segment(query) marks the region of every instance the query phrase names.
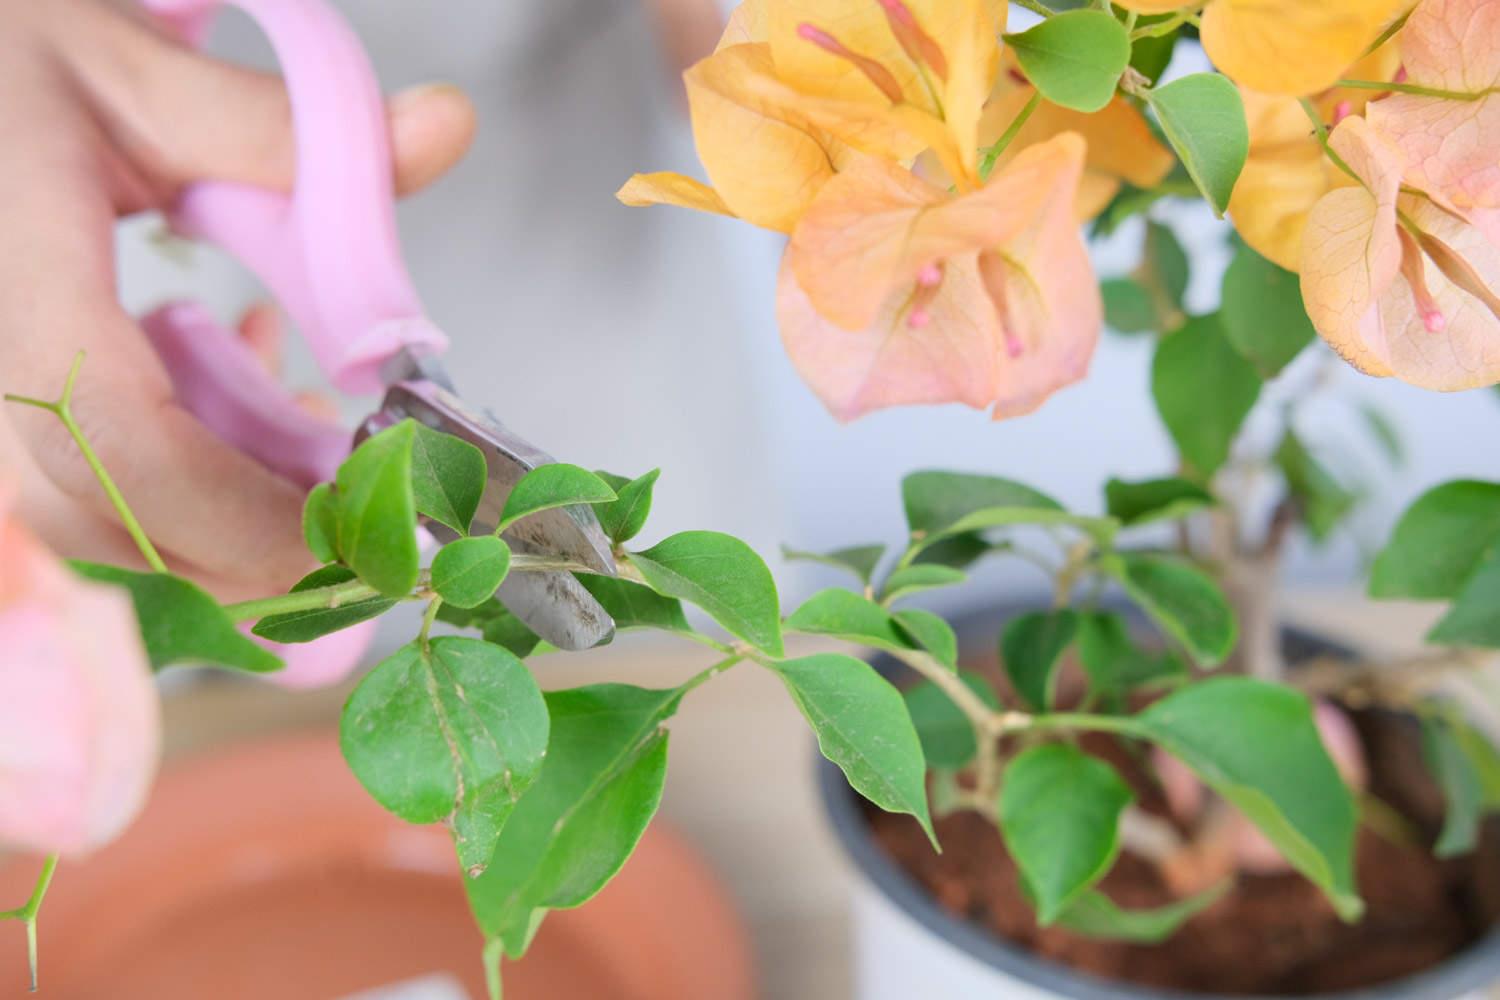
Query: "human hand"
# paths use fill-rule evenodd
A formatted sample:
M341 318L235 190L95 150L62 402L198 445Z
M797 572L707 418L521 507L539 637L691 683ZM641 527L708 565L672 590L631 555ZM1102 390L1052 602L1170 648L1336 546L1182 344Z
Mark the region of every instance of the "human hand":
M52 399L80 348L90 356L75 414L149 533L177 564L226 596L288 585L309 567L300 532L301 490L220 442L174 401L168 377L141 331L116 302L112 228L117 217L167 206L185 184L209 178L287 191L293 182L295 150L289 103L280 79L210 59L173 42L132 11L98 0L0 1L0 132L11 139L0 167L0 209L7 223L0 233L0 388L7 392ZM139 561L82 457L55 419L18 407L0 412L0 471L21 483L20 514L59 553L118 563ZM474 115L468 100L453 87L431 86L404 92L389 102L397 190L410 193L435 179L462 156L474 132Z

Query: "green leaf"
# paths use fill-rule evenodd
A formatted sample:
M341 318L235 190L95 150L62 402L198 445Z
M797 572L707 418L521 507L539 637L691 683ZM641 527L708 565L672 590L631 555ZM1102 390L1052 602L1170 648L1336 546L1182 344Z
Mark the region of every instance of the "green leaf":
M1456 597L1500 535L1500 484L1469 480L1445 482L1421 496L1400 518L1387 544L1373 564L1369 591L1372 597L1430 600Z
M1243 103L1237 89L1226 77L1216 73L1199 73L1188 75L1148 92L1147 101L1155 113L1163 131L1198 188L1218 216L1222 218L1249 151L1249 135Z
M1109 547L1120 526L1114 519L1072 514L1066 511L1044 509L1031 507L992 507L973 511L957 521L944 533L967 534L987 529L1027 525L1072 527L1088 533L1103 547ZM926 545L924 540L915 544Z
M431 568L432 587L445 602L463 608L474 608L491 599L509 572L512 551L506 543L494 535L458 539L443 547L434 558Z
M1321 888L1344 919L1354 921L1364 909L1353 881L1353 856L1357 819L1355 802L1322 744L1307 697L1291 689L1243 677L1220 677L1189 685L1151 705L1131 721L1136 731L1182 761L1205 782L1248 817L1296 869Z
M1141 74L1151 83L1155 83L1169 64L1178 38L1176 31L1162 35L1137 38L1133 40L1130 66ZM1137 22L1137 28L1145 27L1154 21L1164 20L1175 15L1167 14L1155 17L1149 16L1140 18Z
M1106 12L1094 10L1080 10L1052 16L1024 32L1004 35L1004 40L1013 50L1023 71L1047 99L1061 106L1084 112L1097 112L1112 100L1121 75L1129 63L1131 48L1129 36L1122 25Z
M1241 243L1224 275L1221 314L1225 333L1230 343L1266 380L1274 377L1316 338L1316 332L1303 306L1298 275L1281 268Z
M1100 286L1104 307L1105 324L1117 333L1127 334L1157 332L1159 328L1157 312L1149 292L1133 279L1123 277L1104 280Z
M1077 635L1079 620L1078 613L1069 608L1048 612L1033 612L1013 618L1006 624L1000 639L1000 655L1006 671L1017 691L1032 708L1041 712L1054 706L1056 669L1058 661Z
M968 515L991 508L1024 508L1063 511L1057 501L1020 483L997 477L945 471L921 471L908 475L902 482L903 501L909 528L914 537L924 538L953 532L955 526Z
M885 811L914 815L936 845L927 803L923 749L901 694L867 663L844 654L819 654L771 664L816 734L822 754L840 768L855 790Z
M942 689L929 681L923 681L903 693L907 709L918 735L927 766L932 769L957 770L966 766L976 757L978 745L973 723ZM989 707L999 709L999 697L983 676L965 670L960 675L963 682Z
M649 628L687 633L692 631L681 604L677 599L660 595L648 587L627 580L591 574L578 574L577 580L600 604L613 619L618 630Z
M1005 768L998 807L1000 827L1007 850L1018 867L1037 908L1038 920L1044 926L1051 925L1112 867L1119 850L1118 833L1119 816L1134 798L1129 788L1111 766L1072 745L1059 743L1034 747L1015 756Z
M533 653L542 640L526 624L497 601L494 605L499 608L500 613L496 614L484 621L481 627L481 633L485 641L501 646L520 658L525 658Z
M580 467L563 463L551 463L536 467L522 477L516 484L506 501L496 533L500 533L522 518L542 511L571 505L613 502L618 498L615 492L601 477Z
M1216 504L1214 496L1198 485L1177 476L1142 481L1130 482L1111 478L1105 486L1107 510L1110 515L1120 520L1125 527L1132 527L1146 523L1183 518Z
M967 569L986 555L1007 549L1006 542L991 543L980 530L956 534L946 534L937 541L924 545L912 561L914 565L939 565L957 570Z
M958 653L957 637L952 628L944 619L933 613L919 609L902 609L894 612L892 616L906 635L917 647L927 650L941 663L951 669L956 669Z
M1442 791L1446 805L1445 821L1433 852L1439 857L1454 857L1469 853L1477 847L1485 805L1485 792L1478 767L1462 741L1459 731L1445 718L1425 714L1422 718L1423 749L1427 765Z
M1285 479L1289 493L1295 499L1309 533L1317 541L1325 540L1354 508L1358 500L1356 495L1343 487L1326 467L1315 458L1296 434L1289 427L1274 458Z
M538 775L548 751L548 709L529 671L520 660L501 648L475 639L449 636L407 645L378 665L351 693L340 721L340 746L352 771L379 804L408 822L426 824L452 818L453 834L461 865L473 875L487 865L502 830L521 796Z
M648 550L630 555L630 561L640 572L649 586L660 594L685 600L703 609L725 629L775 657L783 654L778 594L772 576L761 558L745 543L725 534L703 531L691 531L673 535Z
M501 834L493 856L501 862L490 865L479 878L464 880L470 902L484 935L503 938L510 957L519 958L546 909L580 906L600 890L628 859L658 806L664 782L668 739L662 724L675 713L683 693L679 690L649 690L614 683L548 693L545 702L551 718L551 735L546 761L535 783L522 797Z
M1186 679L1188 668L1179 658L1168 652L1150 653L1140 648L1132 638L1128 622L1123 616L1110 612L1081 612L1077 641L1080 660L1089 679L1090 691L1108 708L1117 709L1124 705L1124 696L1136 688L1166 680Z
M851 572L856 575L862 584L869 586L876 569L886 550L884 545L874 544L843 548L824 553L817 553L793 549L783 546L782 551L783 557L790 561L805 561L818 563Z
M785 625L790 630L812 634L827 635L864 645L901 651L917 648L887 610L876 603L848 590L833 588L818 592L787 618Z
M1142 269L1155 285L1159 287L1173 309L1180 309L1190 281L1190 264L1186 253L1172 229L1158 222L1148 220ZM1158 324L1167 318L1158 317Z
M1191 465L1199 478L1205 480L1213 475L1229 456L1231 445L1260 393L1262 383L1254 368L1229 345L1217 316L1191 318L1182 328L1164 338L1158 345L1152 368L1152 391L1160 415L1184 459Z
M881 594L882 601L888 604L900 598L927 590L951 586L962 583L968 578L962 571L944 565L918 563L892 572L884 582Z
M1495 648L1500 646L1500 590L1500 547L1490 546L1479 566L1464 585L1446 614L1428 633L1426 641L1438 644Z
M340 467L336 476L338 495L338 548L343 560L363 581L390 598L406 597L416 584L421 567L415 531L416 513L412 481L412 457L417 424L408 419L364 441Z
M1220 900L1232 887L1232 882L1225 881L1206 890L1162 906L1145 909L1122 909L1100 891L1089 891L1080 896L1057 920L1057 925L1087 937L1141 944L1160 944L1172 936L1184 923Z
M273 672L283 667L281 659L241 634L223 608L206 592L190 581L170 574L138 572L97 564L74 561L69 564L76 573L92 581L125 587L130 593L147 655L154 670L180 664L211 665L257 673Z
M322 563L331 563L338 559L337 542L338 520L338 499L331 483L320 483L312 488L305 500L302 517L303 536L310 552Z
M501 646L520 658L524 658L532 654L541 641L535 634L496 598L491 599L471 609L465 609L444 603L440 606L437 614L438 620L463 628L471 628L479 630L486 641Z
M312 609L269 616L260 620L251 631L266 640L283 643L304 643L347 628L383 614L398 602L388 598L376 597L331 608ZM297 593L337 585L355 580L354 572L343 566L326 566L312 572L292 587L290 593Z
M412 483L415 506L418 512L446 525L462 536L467 533L486 486L488 471L484 455L477 447L452 435L439 432L416 423L412 451Z
M1209 576L1192 564L1175 557L1143 553L1127 552L1107 561L1104 568L1121 583L1127 594L1169 635L1179 640L1200 666L1216 666L1233 650L1237 637L1237 626L1231 607L1219 587Z
M594 510L603 530L615 545L619 545L637 536L644 527L652 506L654 486L660 475L660 469L655 469L639 477L629 480L601 471L596 474L616 492L617 499L612 502L595 504Z

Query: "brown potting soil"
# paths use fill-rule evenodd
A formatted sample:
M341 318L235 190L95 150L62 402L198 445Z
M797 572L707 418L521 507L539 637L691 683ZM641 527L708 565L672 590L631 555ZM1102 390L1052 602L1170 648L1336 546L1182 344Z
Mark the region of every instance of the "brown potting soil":
M1420 845L1398 843L1362 826L1357 843L1357 880L1368 910L1359 924L1344 924L1314 885L1298 874L1238 875L1233 890L1161 945L1139 945L1088 938L1059 928L1039 929L995 825L975 812L958 813L938 820L937 831L945 853L937 855L914 820L873 810L868 811L877 842L950 912L1053 961L1097 977L1150 987L1212 993L1306 994L1365 987L1431 968L1478 939L1500 919L1500 829L1488 828L1479 850L1467 858L1436 860ZM1441 802L1425 776L1409 719L1366 712L1355 718L1374 765L1371 791L1406 819L1427 844L1441 822ZM1099 887L1122 907L1143 908L1171 903L1175 898L1153 865L1125 852ZM1136 790L1143 808L1161 813L1161 797L1142 767L1112 739L1089 737L1085 748L1111 760Z

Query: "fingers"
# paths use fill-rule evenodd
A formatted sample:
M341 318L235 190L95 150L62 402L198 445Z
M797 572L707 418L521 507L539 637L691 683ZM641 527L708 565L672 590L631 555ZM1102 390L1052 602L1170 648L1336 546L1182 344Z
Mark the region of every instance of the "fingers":
M48 115L49 127L23 121L17 105L9 105L24 133L36 136L26 155L0 159L0 213L8 222L0 231L0 384L3 390L44 399L57 398L76 352L89 354L74 394L75 415L148 533L161 547L213 574L281 587L299 578L309 560L300 538L301 491L222 443L172 402L169 381L141 332L114 302L111 244L113 212L99 188L86 134L70 130L64 109ZM10 404L5 412L39 470L66 496L101 517L111 517L111 507L77 448L55 415Z
M289 99L280 77L220 62L172 42L132 19L111 13L74 37L64 52L117 142L126 147L134 162L166 192L201 178L230 181L288 191L294 180L296 147ZM475 114L469 99L454 85L430 84L401 92L388 102L396 190L404 194L420 189L450 169L468 149L475 131Z

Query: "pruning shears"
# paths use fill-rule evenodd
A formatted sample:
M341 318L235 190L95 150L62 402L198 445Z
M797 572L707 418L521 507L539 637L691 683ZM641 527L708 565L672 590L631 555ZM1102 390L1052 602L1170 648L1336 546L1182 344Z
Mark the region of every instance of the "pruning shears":
M439 359L449 340L426 316L403 261L395 224L391 150L384 103L374 72L354 31L324 0L228 0L256 20L277 52L291 100L297 149L295 184L290 195L233 183L202 182L185 189L168 215L174 233L220 245L256 274L305 337L320 368L338 390L352 394L385 394L379 408L362 423L355 441L408 418L479 446L488 463L488 481L472 531L494 530L511 487L528 471L553 459L459 398ZM228 443L302 486L329 479L352 445L349 434L307 415L243 343L195 303L175 303L157 310L142 322L169 373L179 401ZM611 638L615 623L568 571L512 573L496 596L545 641L565 650L589 648ZM570 507L534 514L508 529L505 538L516 552L559 558L611 576L616 572L609 542L588 507ZM190 43L200 42L221 0L143 0ZM427 525L442 541L448 528Z

